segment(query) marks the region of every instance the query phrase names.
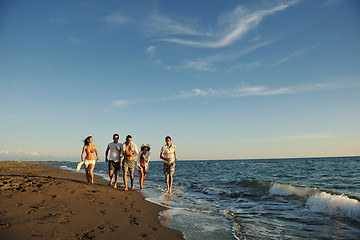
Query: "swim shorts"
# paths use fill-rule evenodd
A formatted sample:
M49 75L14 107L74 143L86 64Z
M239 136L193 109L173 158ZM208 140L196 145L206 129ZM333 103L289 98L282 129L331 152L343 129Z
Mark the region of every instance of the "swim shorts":
M164 163L164 168L163 166L164 172L164 174L168 174L176 172L175 171L175 162L171 162L173 163Z
M86 159L84 163L85 165L94 164L95 166L95 160L88 160Z
M120 171L120 162L115 162L111 160L109 160L108 167L109 167L109 171L114 171L116 175L119 175Z
M125 172L129 171L127 170L134 171L135 169L135 160L123 160L123 171Z

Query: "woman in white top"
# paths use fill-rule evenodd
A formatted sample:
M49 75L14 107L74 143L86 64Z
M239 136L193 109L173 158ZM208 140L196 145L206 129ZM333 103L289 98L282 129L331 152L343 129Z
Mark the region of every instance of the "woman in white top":
M140 153L137 160L136 164L136 168L137 168L140 174L140 192L144 191L143 190L143 186L148 170L148 163L150 159L151 155L150 150L150 145L148 144L142 144Z

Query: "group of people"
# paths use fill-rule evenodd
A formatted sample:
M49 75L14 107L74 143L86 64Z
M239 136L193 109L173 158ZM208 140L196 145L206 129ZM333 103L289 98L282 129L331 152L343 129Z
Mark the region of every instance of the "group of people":
M149 144L142 144L140 153L136 145L136 144L132 142L132 136L128 135L124 143L119 143L119 134L113 134L113 142L109 143L105 152L105 162L108 162L109 177L110 177L109 185L113 185L116 189L118 181L121 167L123 168L124 191L128 191L128 178L127 173L130 172L131 190L134 190L134 172L135 168L139 171L140 177L139 181L140 185L140 191L143 191L143 187L146 175L147 175L149 163L151 155L150 150L151 149ZM176 146L172 144L170 135L165 138L166 144L161 148L160 157L164 162L164 166L163 166L167 187L167 191L170 195L172 192L173 174L175 171L175 161L177 161ZM93 184L94 180L93 171L95 167L95 162L99 160L99 156L95 145L92 144L94 139L90 136L84 140L84 145L81 156L81 161L84 162L86 177L88 184ZM85 160L84 157L85 152L86 153ZM137 157L136 161L134 157Z

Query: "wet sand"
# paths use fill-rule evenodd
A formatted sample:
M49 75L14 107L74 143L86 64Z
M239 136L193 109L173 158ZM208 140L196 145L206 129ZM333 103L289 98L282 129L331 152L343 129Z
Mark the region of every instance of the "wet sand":
M123 191L109 187L108 182L95 175L95 185L87 185L84 170L79 173L48 166L37 163L23 162L0 162L0 239L106 239L183 239L183 234L179 231L162 226L158 220L159 212L164 211L164 207L145 201L141 193L133 191Z

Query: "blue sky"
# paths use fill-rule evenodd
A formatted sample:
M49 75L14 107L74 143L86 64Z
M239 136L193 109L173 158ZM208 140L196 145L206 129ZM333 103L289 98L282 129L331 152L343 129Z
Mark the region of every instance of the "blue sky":
M104 152L114 133L119 133L122 140L130 133L135 144L149 143L152 147L153 160L157 160L166 135L172 136L179 158L184 160L270 158L360 155L360 2L355 0L234 1L210 1L206 0L178 1L173 0L107 1L49 1L45 0L23 1L14 0L0 2L0 73L1 89L0 160L80 160L82 140L91 134L103 161Z

